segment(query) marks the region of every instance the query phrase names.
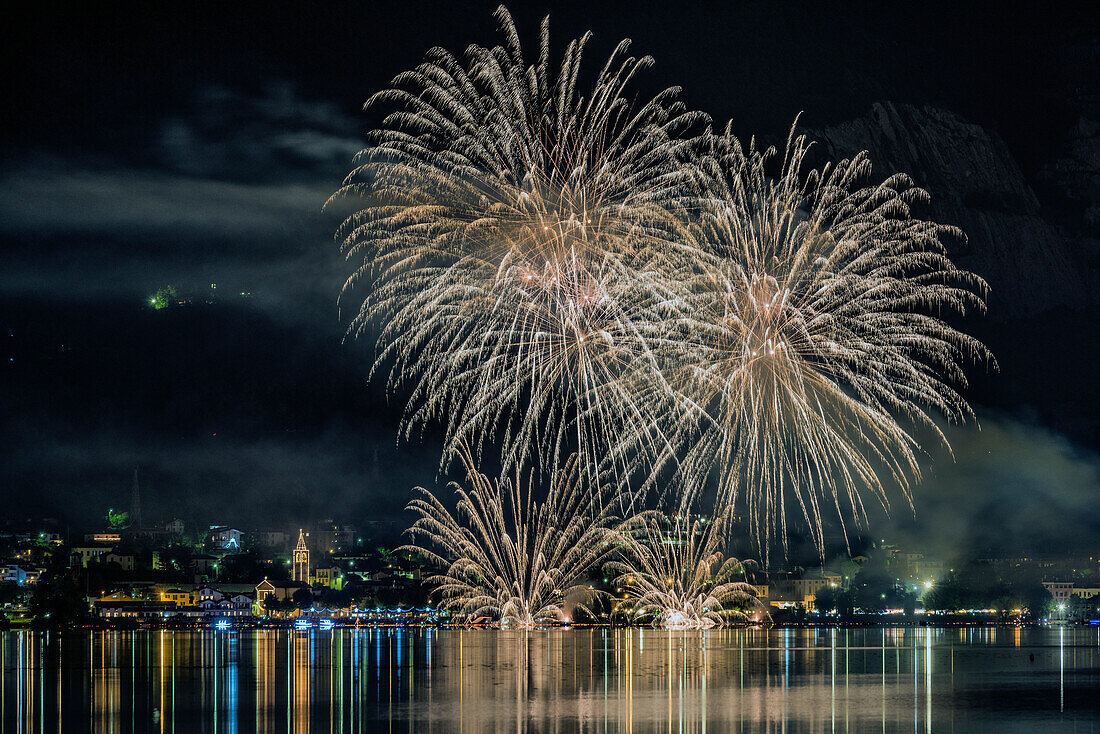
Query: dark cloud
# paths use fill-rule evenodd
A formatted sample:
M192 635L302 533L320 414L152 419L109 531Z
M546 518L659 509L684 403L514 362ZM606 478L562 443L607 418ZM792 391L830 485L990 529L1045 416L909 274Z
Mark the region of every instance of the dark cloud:
M212 236L253 240L252 248L261 249L265 243L273 248L286 249L286 241L303 232L306 221L312 222L335 186L321 182L309 184L278 181L255 184L187 176L167 172L126 169L75 169L71 166L38 161L27 162L22 169L8 172L0 183L0 215L9 234L63 234L70 237L129 236L146 241L151 252L163 254L187 237L208 238Z
M399 521L414 484L433 486L438 447L395 446L392 437L380 437L362 426L331 426L319 433L300 435L292 432L247 438L214 433L198 439L156 441L119 430L63 439L25 442L5 471L9 478L33 489L10 497L5 508L11 514L41 514L65 517L78 527L87 527L110 507L129 507L133 469L141 468L144 520L156 522L181 517L191 523L224 523L247 527L282 527L330 518Z
M196 96L193 106L186 114L172 116L161 125L152 157L169 169L192 176L260 184L298 179L313 182L320 180L331 189L348 169L351 159L364 146L357 133L363 123L344 114L333 104L321 101L306 101L299 96L293 85L282 81L268 83L263 95L253 96L220 86L204 87Z
M203 88L188 113L166 119L143 148L142 166L133 165L130 150L72 161L44 153L26 153L0 171L0 234L9 258L0 276L0 295L47 295L61 299L141 298L167 283L195 293L219 282L224 292L250 292L254 303L295 321L337 321L336 296L344 277L342 258L330 236L349 206L341 203L324 213L321 207L343 179L362 143L355 135L356 122L324 102L306 102L286 83L271 85L263 95L251 96L221 88Z

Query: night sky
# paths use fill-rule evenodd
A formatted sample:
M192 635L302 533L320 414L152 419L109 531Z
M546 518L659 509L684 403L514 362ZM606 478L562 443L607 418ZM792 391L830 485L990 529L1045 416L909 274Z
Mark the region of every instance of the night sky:
M46 513L88 527L110 506L127 505L132 471L140 466L146 519L289 527L320 519L399 519L411 485L436 483L440 447L434 434L397 444L399 403L368 378L372 344L346 342L337 296L348 270L331 236L343 212L321 212L379 112L362 113L361 102L437 45L458 53L470 43L495 44L494 3L351 2L334 4L27 5L3 24L3 155L0 159L0 335L4 340L0 370L0 485L7 519ZM685 3L555 2L511 7L529 49L535 46L540 16L549 11L555 48L587 29L594 31L590 65L626 36L658 62L641 80L642 93L680 84L685 101L743 135L779 140L800 111L803 126L816 131L867 116L877 102L947 110L999 142L1039 207L1030 216L1058 245L1026 265L1048 294L1037 300L1008 280L996 287L990 313L964 322L997 354L1000 373L975 370L970 396L981 425L949 430L956 459L933 448L913 516L901 501L867 535L1002 553L1090 548L1100 539L1098 283L1097 27L1086 5L1033 6L870 3L728 3L717 13ZM999 269L995 233L970 232L971 267ZM147 300L169 283L193 301L188 307L153 311ZM924 184L935 198L952 196L933 169ZM944 150L966 152L965 139Z

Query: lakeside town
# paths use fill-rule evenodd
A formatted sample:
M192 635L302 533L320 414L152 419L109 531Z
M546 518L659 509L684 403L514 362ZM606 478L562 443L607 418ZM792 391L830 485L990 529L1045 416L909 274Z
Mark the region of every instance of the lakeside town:
M425 558L400 546L400 529L393 522L347 523L327 520L299 528L241 528L218 524L189 527L180 519L143 523L136 477L129 511L107 510L101 528L72 538L58 520L45 517L0 525L0 628L117 627L206 627L293 626L299 629L348 625L445 625L458 622L436 607L425 582L431 571ZM813 567L747 568L746 577L766 613L750 612L749 623L854 623L883 624L1014 623L1100 624L1100 559L1094 556L1069 558L1011 557L977 558L946 565L931 553L895 546L883 540L861 554ZM589 580L591 589L603 592L590 617L579 615L573 623L635 624L629 581L616 584L610 574ZM669 535L663 542L676 543L686 540ZM488 618L461 623L489 624Z

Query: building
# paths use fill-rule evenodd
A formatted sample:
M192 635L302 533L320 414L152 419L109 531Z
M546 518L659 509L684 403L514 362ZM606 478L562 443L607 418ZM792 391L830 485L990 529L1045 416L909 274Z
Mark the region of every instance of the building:
M165 531L172 536L179 536L183 535L185 528L183 521L179 519L174 519L165 524Z
M200 621L229 618L243 618L252 616L252 598L246 594L218 594L218 600L206 588L204 598L190 605L164 600L150 601L131 598L122 593L117 593L96 601L97 614L106 619L160 620L174 618L186 618Z
M174 603L179 606L188 606L191 602L191 593L177 588L161 589L158 594L158 600L162 602Z
M98 533L85 534L85 542L102 543L119 543L121 540L121 533L117 532L96 532Z
M887 564L897 580L905 583L919 585L928 581L934 581L943 576L944 569L943 563L927 557L921 553L896 549L891 549L889 553Z
M89 562L93 560L97 560L111 551L111 547L101 546L80 546L71 548L71 553L74 563L79 562L81 566L86 568Z
M1074 582L1054 581L1050 582L1044 581L1043 585L1051 595L1055 602L1064 602L1074 595Z
M217 567L217 558L209 555L201 554L190 557L189 566L192 573L198 576L209 576Z
M348 552L355 548L357 544L356 529L348 525L340 525L329 522L313 528L310 538L314 548L318 554L329 555L339 554Z
M343 572L338 568L317 568L314 572L313 580L315 585L322 586L339 590L343 588Z
M1054 602L1064 602L1073 597L1084 599L1091 599L1100 595L1100 587L1090 586L1077 586L1075 582L1069 581L1043 581L1043 585L1051 595Z
M38 582L42 575L47 569L43 567L39 567L29 568L25 567L23 568L25 576L23 584L34 584Z
M227 526L211 526L208 538L210 544L213 548L226 549L239 549L242 545L244 533L240 530Z
M221 601L227 597L225 593L213 587L207 586L203 586L195 589L191 594L191 599L193 604L200 605L204 602L210 601L216 603Z
M124 536L127 541L134 544L149 547L164 547L171 543L175 538L163 528L152 526L145 527L131 527L124 532Z
M399 538L404 528L404 526L395 521L385 520L373 520L362 523L361 527L362 537L368 537L377 541Z
M305 541L304 532L300 529L298 541L293 553L292 564L292 579L302 585L308 585L310 578L310 553Z
M133 571L135 567L135 558L133 554L112 551L100 557L100 559L103 563L110 564L116 564L124 571Z
M289 550L293 539L292 535L282 530L259 530L254 531L250 534L254 545L273 551L282 551Z
M842 577L838 574L816 570L812 573L799 578L792 574L778 573L769 575L768 583L765 589L767 595L760 598L772 606L783 607L797 606L808 610L814 608L818 592L827 587L840 587Z
M16 563L0 567L0 583L13 583L21 585L25 583L26 574L23 568Z
M200 607L204 608L217 617L231 617L240 618L253 616L253 598L245 594L233 594L226 596L218 602L205 604L200 603Z
M118 590L109 594L105 594L98 599L97 603L118 602L149 601L141 596L132 592L132 590Z
M272 581L266 578L255 587L255 602L257 614L264 614L264 602L268 597L273 595L275 599L282 601L291 598L295 592L304 587L303 585L295 582L281 581Z
M101 600L95 604L98 616L107 619L132 619L159 620L177 611L178 607L174 604L170 603L147 601L115 601Z

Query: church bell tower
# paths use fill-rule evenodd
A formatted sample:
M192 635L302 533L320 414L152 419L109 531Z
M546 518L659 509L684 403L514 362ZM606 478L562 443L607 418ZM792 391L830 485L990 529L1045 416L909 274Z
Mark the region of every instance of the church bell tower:
M310 567L309 554L309 550L306 544L303 530L300 529L298 541L293 553L292 577L293 581L304 584L309 584Z

